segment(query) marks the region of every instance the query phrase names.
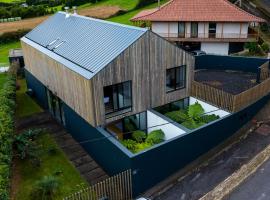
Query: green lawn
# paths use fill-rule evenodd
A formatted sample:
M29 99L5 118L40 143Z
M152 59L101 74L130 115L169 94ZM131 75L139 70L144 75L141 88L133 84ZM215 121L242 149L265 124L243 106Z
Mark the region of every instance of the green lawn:
M7 78L7 75L4 73L0 73L0 88L1 90Z
M110 18L107 20L111 21L124 24L132 25L131 21L130 23L130 18L131 18L141 11L147 9L149 9L157 7L157 3L153 3L153 4L147 6L139 9L132 10L125 14ZM162 5L163 4L167 2L167 0L161 0Z
M78 7L78 9L93 7L98 6L118 6L122 9L126 10L130 10L134 9L138 2L138 0L104 0L94 4L90 3L85 4Z
M18 82L20 86L20 88L16 93L16 104L17 102L16 111L16 117L23 117L31 115L43 111L41 107L29 96L25 93L27 89L26 83L24 79L19 79Z
M18 167L21 178L17 187L17 192L15 196L15 200L30 200L31 198L30 196L36 181L41 179L42 177L51 175L57 177L59 184L59 188L56 193L53 199L55 200L62 199L68 195L78 191L83 187L86 187L87 185L86 181L82 178L78 172L73 166L62 151L57 145L52 137L48 134L42 134L37 140L42 149L41 160L41 166L37 167L33 166L29 160L18 160ZM57 150L55 154L49 154L47 150L52 148L56 148ZM60 173L60 175L55 175L56 173Z
M14 42L2 45L1 43L0 48L0 66L4 66L9 65L8 54L9 54L9 50L15 48L20 48L21 46L20 42L18 41L16 42Z
M0 2L7 3L23 3L26 1L24 0L0 0Z

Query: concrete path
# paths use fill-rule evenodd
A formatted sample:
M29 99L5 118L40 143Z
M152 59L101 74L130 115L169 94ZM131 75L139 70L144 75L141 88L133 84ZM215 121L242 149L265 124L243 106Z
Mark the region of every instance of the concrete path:
M179 177L180 172L169 178L171 181L164 182L163 186L158 186L156 191L152 191L152 195L148 195L157 200L195 200L199 199L212 190L218 185L247 163L270 144L270 124L266 125L269 127L255 127L255 125L250 122L247 126L249 129L242 135L240 140L234 141L229 141L228 147L220 152L216 151L216 155L204 163L200 163L200 167L196 169L190 170L183 175ZM258 114L254 119L260 120L270 118L270 103L268 103Z
M255 200L269 200L270 198L270 179L269 181L270 175L270 160L269 160L261 166L257 171L257 172L250 177L243 183L233 192L226 198L224 199L229 200L246 200L250 199Z
M109 177L104 171L91 157L72 137L69 133L67 133L65 129L51 117L49 113L43 112L35 115L17 120L16 124L16 128L18 132L26 129L33 128L45 128L54 138L57 143L62 149L70 160L80 173L82 177L86 179L90 185L92 185L104 180Z

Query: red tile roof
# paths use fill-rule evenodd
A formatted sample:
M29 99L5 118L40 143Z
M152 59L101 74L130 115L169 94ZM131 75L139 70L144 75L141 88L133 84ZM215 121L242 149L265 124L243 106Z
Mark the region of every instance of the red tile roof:
M235 5L226 0L172 0L165 4L159 10L158 8L149 10L145 10L139 13L130 20L133 21L198 21L203 22L203 21L207 22L211 21L220 22L265 22L265 20L261 18L255 16L241 9Z

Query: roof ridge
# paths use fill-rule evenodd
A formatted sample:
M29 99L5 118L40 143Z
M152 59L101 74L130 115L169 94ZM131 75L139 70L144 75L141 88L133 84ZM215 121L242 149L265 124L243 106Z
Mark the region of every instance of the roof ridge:
M241 12L242 12L252 17L254 17L258 19L261 19L265 21L265 20L261 18L246 11L237 6L231 2L227 0L222 0L230 6L235 8Z
M94 21L100 22L102 23L109 24L113 25L127 28L141 31L145 32L149 29L146 28L144 28L128 25L119 23L105 20L95 18L91 17L87 17L82 15L74 14L70 14L71 16L80 18L89 20ZM65 14L63 15L67 14L63 11L58 11L59 14Z
M151 13L147 14L146 15L135 18L131 18L133 19L131 20L136 19L147 16L151 15L159 11L170 4L174 1L176 0L171 0L165 3L166 4L161 5L159 9L157 8L155 8L143 10L142 11L152 10L156 10Z

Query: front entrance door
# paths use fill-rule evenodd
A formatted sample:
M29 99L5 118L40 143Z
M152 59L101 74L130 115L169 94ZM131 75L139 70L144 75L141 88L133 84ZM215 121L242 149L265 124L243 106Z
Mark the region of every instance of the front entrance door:
M57 121L64 125L65 125L65 120L64 116L63 103L60 99L49 90L46 88L47 97L49 110L50 112Z

